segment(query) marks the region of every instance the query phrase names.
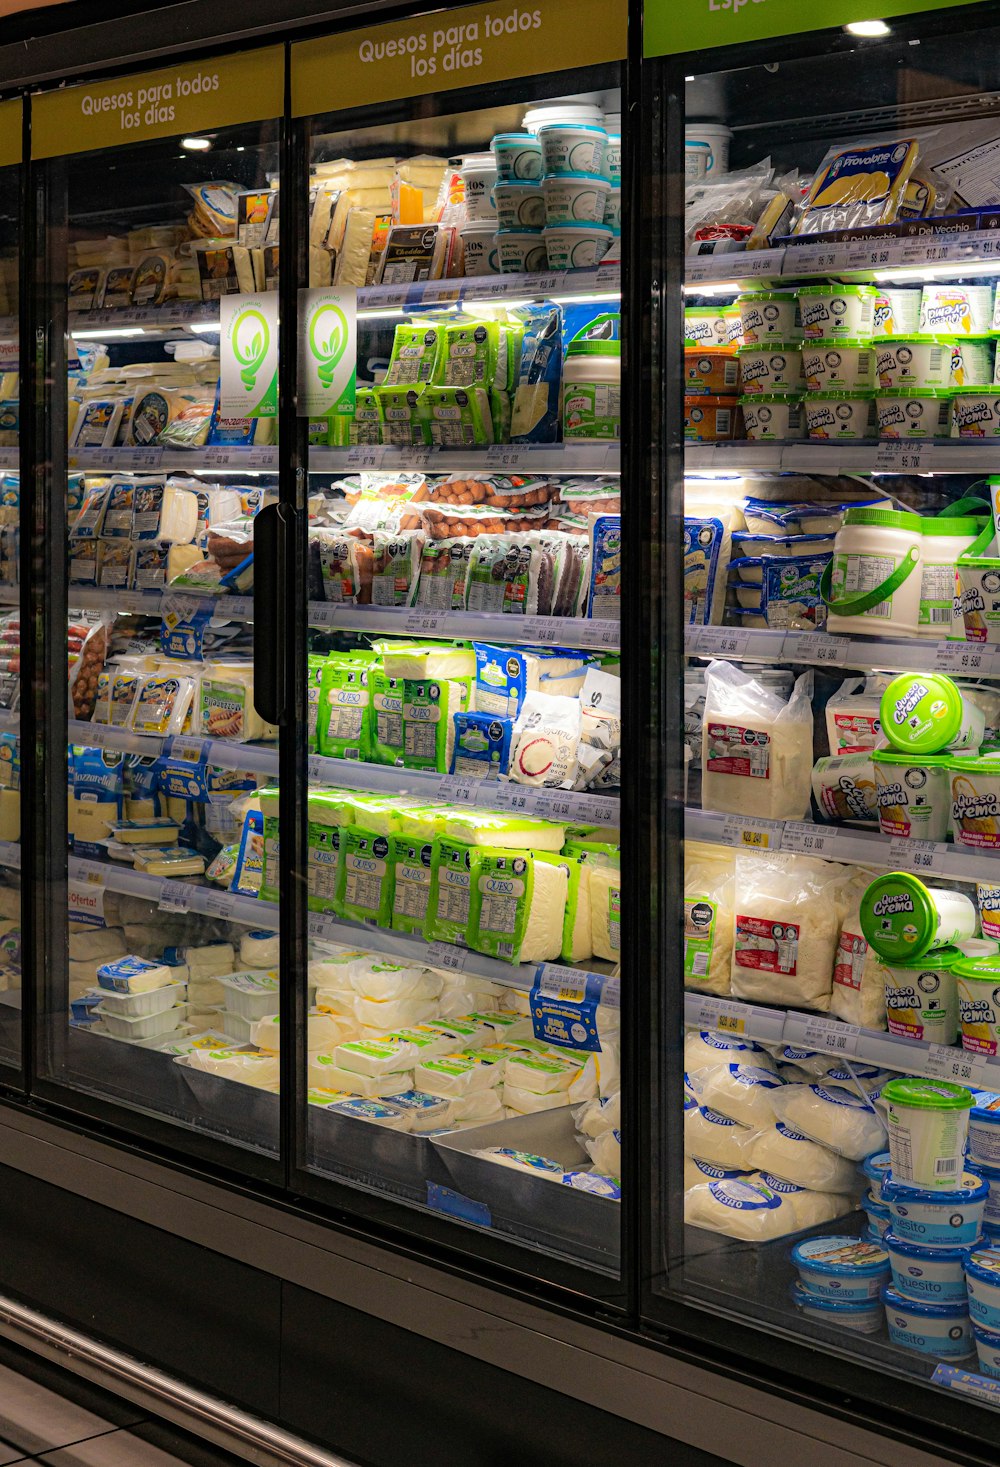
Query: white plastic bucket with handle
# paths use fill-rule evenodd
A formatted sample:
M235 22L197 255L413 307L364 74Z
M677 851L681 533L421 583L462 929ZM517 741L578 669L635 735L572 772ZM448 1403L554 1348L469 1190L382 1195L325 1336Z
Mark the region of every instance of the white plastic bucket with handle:
M728 170L729 151L733 132L724 125L706 122L688 124L685 128L685 177L692 178L722 174Z

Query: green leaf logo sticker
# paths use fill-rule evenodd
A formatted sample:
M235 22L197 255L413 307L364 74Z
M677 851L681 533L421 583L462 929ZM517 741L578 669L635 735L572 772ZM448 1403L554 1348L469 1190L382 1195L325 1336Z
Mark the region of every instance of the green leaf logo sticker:
M231 338L233 354L240 367L240 375L247 393L254 390L257 376L266 359L270 345L270 329L262 312L255 308L249 308L239 313L233 324Z
M309 325L309 347L316 364L317 375L321 386L328 391L332 386L335 373L349 342L349 329L346 317L338 305L327 302L312 314Z

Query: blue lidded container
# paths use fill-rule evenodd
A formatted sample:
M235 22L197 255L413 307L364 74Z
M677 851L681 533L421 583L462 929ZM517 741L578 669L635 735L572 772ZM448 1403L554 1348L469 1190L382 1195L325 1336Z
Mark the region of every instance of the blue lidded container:
M862 1199L862 1207L868 1219L867 1237L873 1241L879 1242L891 1225L891 1216L887 1205L875 1199L871 1192L867 1192Z
M978 1168L982 1164L1000 1166L1000 1093L988 1091L973 1092L973 1104L969 1118L968 1146L969 1160Z
M966 1358L974 1349L968 1303L964 1301L949 1303L931 1303L908 1298L888 1283L883 1288L881 1297L885 1308L886 1322L891 1341L902 1348L943 1360L956 1360Z
M885 1200L882 1193L882 1184L889 1175L891 1166L891 1157L888 1151L872 1154L861 1163L861 1170L869 1182L871 1196L877 1202L884 1204Z
M920 1244L898 1238L891 1229L884 1237L883 1245L889 1256L894 1287L907 1298L936 1302L966 1302L965 1265L972 1251L971 1247Z
M878 1243L851 1235L809 1238L795 1245L791 1251L791 1259L798 1271L803 1288L817 1297L849 1300L855 1302L878 1298L882 1285L889 1281L890 1263L886 1250Z
M892 1219L892 1230L898 1239L925 1244L973 1246L982 1234L989 1190L986 1182L974 1172L967 1170L961 1180L962 1185L948 1192L927 1190L913 1183L898 1181L888 1174L882 1185L882 1198L888 1206Z
M973 1251L965 1262L965 1275L970 1316L978 1327L1000 1332L1000 1249L987 1246Z
M861 1333L870 1334L879 1331L883 1321L883 1307L879 1297L857 1300L824 1298L811 1293L797 1282L792 1287L792 1298L794 1303L806 1317L818 1323L849 1329Z

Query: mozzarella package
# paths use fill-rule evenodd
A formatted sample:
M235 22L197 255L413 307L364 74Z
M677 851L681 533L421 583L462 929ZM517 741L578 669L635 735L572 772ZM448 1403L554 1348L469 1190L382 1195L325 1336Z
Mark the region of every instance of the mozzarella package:
M846 868L814 857L736 854L735 908L732 992L736 998L828 1012L831 1002L834 962L840 930L840 895L849 875Z
M711 1182L694 1187L685 1194L684 1209L685 1222L751 1243L762 1243L830 1221L850 1209L843 1196L800 1189L763 1173L754 1173L746 1177Z
M720 1113L692 1102L686 1102L684 1112L684 1145L685 1153L726 1168L741 1168L748 1165L749 1145L754 1133L753 1129L724 1116Z
M774 1060L763 1047L751 1041L732 1037L713 1031L688 1030L684 1040L684 1070L687 1075L692 1075L700 1069L715 1066L722 1062L742 1062L777 1072Z
M242 937L240 948L240 963L248 969L272 969L278 967L280 955L279 936L277 932L262 930L252 930Z
M737 1062L727 1063L697 1071L691 1078L691 1083L701 1105L717 1111L730 1118L751 1127L768 1126L773 1120L772 1094L786 1083L770 1069Z
M781 1121L759 1132L749 1144L748 1162L751 1167L814 1191L855 1194L861 1190L861 1179L855 1164L824 1146L791 1129Z
M866 1102L854 1091L837 1084L818 1083L810 1085L788 1085L775 1095L773 1103L776 1118L790 1128L828 1147L842 1156L856 1162L887 1147L886 1127L872 1102Z

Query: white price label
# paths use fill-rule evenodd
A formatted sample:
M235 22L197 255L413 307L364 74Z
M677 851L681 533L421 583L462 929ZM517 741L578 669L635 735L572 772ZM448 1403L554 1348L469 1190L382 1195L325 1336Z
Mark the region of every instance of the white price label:
M849 247L843 257L844 266L845 270L867 270L881 268L890 263L892 249L890 243L879 245L860 245Z
M750 642L751 634L750 630L715 627L703 627L698 639L704 652L723 657L731 656L739 658L746 654Z
M354 468L367 469L376 468L381 464L383 456L383 448L379 446L362 446L349 449L344 456L344 464L346 468Z
M452 776L446 776L440 782L437 789L438 798L458 804L467 804L472 805L476 803L478 794L482 782L470 779L463 779Z
M935 671L964 672L974 673L988 670L993 660L993 649L972 646L966 643L939 644L935 649L933 666Z
M889 843L890 864L900 868L921 871L932 870L935 865L937 848L934 842L903 837L893 837Z
M161 883L157 904L159 909L166 912L186 912L188 908L188 892L173 881L165 881Z
M324 756L316 755L310 755L307 761L307 776L310 781L323 782L327 777L327 760Z
M807 1021L803 1030L803 1043L805 1048L830 1053L849 1056L857 1055L860 1043L860 1028L835 1021L818 1019Z
M397 307L406 305L411 287L407 285L400 286L384 286L372 293L377 296L377 304L382 307Z
M184 760L189 762L196 763L200 760L203 746L203 741L199 739L174 736L171 741L170 748L170 758Z
M525 456L525 451L520 447L500 444L487 447L485 453L485 460L488 468L516 468L521 464Z
M826 245L804 245L796 247L790 247L786 250L783 265L787 265L795 274L826 273L833 271L837 267L840 257L837 249Z
M442 630L446 625L446 613L430 613L418 611L408 611L404 619L404 630L408 633L423 633L432 634Z
M266 468L276 465L276 450L271 446L252 448L247 451L246 464L252 468Z
M470 954L466 950L458 948L451 944L438 941L428 945L425 962L429 966L450 971L464 971Z
M562 625L562 618L554 622L549 618L541 617L525 617L519 621L517 629L520 635L539 643L554 643L560 640L558 634Z
M535 293L540 294L546 294L551 293L558 289L560 285L565 282L565 277L557 272L538 274L532 277L532 286Z
M587 987L586 980L579 970L565 965L542 963L537 971L535 983L535 987L541 996L566 1002L582 1003L587 996Z
M620 290L621 276L621 267L619 261L599 265L596 272L595 285L598 290Z
M620 624L616 622L603 621L595 621L590 624L589 635L584 644L607 650L616 650L620 647L621 633Z
M722 835L723 843L750 849L776 851L781 847L784 824L780 821L756 819L751 817L727 816L724 822Z
M206 914L231 919L233 907L232 895L224 891L209 891L203 896L203 909Z
M163 452L161 448L152 447L135 449L131 452L130 459L132 467L136 469L153 469L159 467L163 459Z
M537 812L555 820L567 820L577 813L578 809L572 797L553 792L538 791L535 796L534 807Z
M876 471L881 470L900 473L918 471L927 464L929 445L909 442L905 440L881 439L875 453L874 467Z
M595 823L618 827L620 820L620 803L618 799L610 796L590 795L578 795L573 798L573 813L581 823Z
M204 450L203 461L206 467L223 467L229 464L230 450L224 447L209 447Z
M749 278L755 279L781 277L785 253L783 249L765 251L752 251L745 254L734 272L740 279Z
M785 822L782 834L781 847L783 852L819 854L828 848L831 842L836 841L836 834L808 822Z
M718 999L702 998L698 1002L694 1026L700 1031L713 1031L731 1035L745 1035L751 1009L737 1002Z
M820 632L786 633L780 655L782 661L809 663L815 665L838 665L851 655L851 642L849 638L829 636Z
M928 1049L922 1065L925 1074L932 1078L940 1078L965 1083L977 1081L979 1077L978 1072L982 1066L982 1061L975 1056L955 1047L931 1044Z
M318 627L326 627L335 625L337 620L337 613L340 608L335 604L327 604L310 602L308 608L308 620L310 625Z

